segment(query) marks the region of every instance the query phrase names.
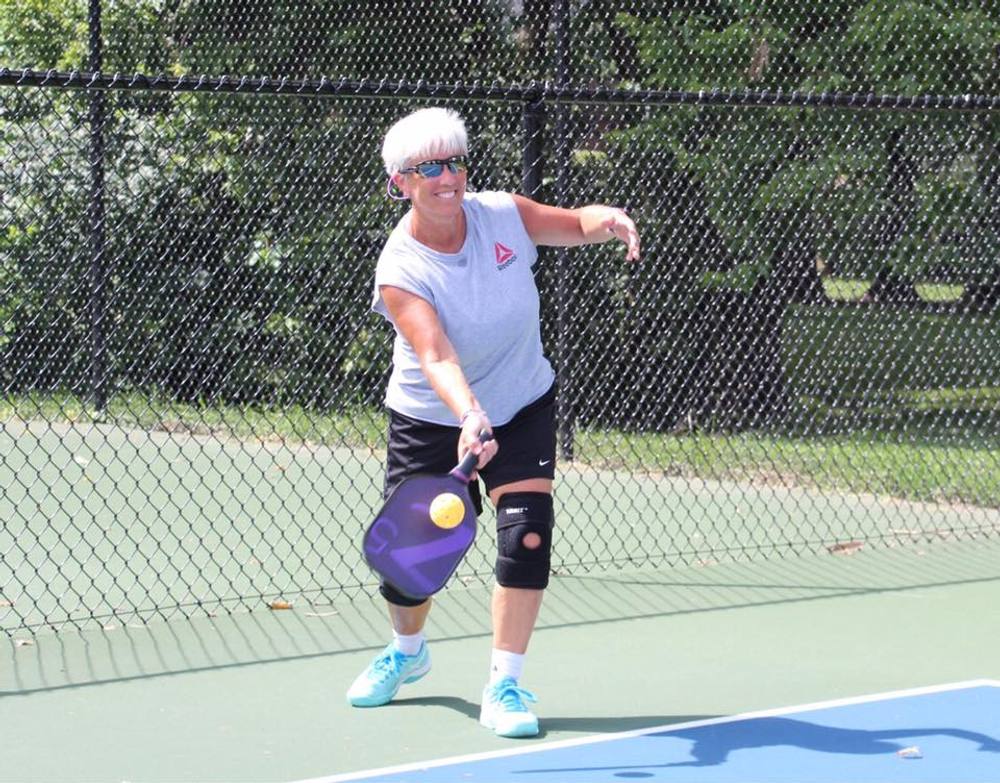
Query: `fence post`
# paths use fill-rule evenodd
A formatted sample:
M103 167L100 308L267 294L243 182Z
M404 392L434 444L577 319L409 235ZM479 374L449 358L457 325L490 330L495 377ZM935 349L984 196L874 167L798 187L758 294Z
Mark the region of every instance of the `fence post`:
M106 116L106 97L103 90L93 89L88 91L90 142L89 148L90 192L88 207L88 221L90 232L89 316L91 333L90 376L90 393L99 416L103 416L107 406L107 360L105 326L106 322L106 290L105 159L104 128ZM102 68L101 0L89 0L89 71L97 74Z
M522 192L531 199L538 199L541 191L544 165L544 132L546 119L544 103L540 100L532 100L524 104L522 116L522 127L524 135L524 143L522 163Z
M563 247L556 250L555 274L556 309L557 377L559 391L557 403L557 439L562 459L571 461L574 457L574 405L572 315L573 283L568 251ZM558 206L568 206L568 200L571 148L568 140L569 122L569 110L563 102L557 102L554 130L556 167L555 200ZM570 77L569 0L553 0L553 25L555 32L555 85L557 89L567 87Z

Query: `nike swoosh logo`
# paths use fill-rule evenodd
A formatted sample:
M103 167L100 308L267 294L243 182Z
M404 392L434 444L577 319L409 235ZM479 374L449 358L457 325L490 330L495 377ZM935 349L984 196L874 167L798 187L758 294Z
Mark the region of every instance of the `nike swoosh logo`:
M539 463L538 461L539 466L544 466L550 463L552 461L550 460L539 460Z

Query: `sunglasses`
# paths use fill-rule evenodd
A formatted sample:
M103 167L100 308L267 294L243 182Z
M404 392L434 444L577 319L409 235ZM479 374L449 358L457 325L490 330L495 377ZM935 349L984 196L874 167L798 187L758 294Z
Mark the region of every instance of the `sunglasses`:
M400 169L400 174L415 173L424 178L435 178L442 175L445 167L453 174L464 173L468 171L468 161L466 156L460 155L445 159L429 160L418 163L411 167Z

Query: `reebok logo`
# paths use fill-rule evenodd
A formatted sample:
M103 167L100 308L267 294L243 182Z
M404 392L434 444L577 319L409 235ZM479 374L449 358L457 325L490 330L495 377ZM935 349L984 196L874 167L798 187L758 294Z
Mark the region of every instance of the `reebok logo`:
M495 242L494 248L497 271L501 271L505 269L518 259L513 250L499 242Z

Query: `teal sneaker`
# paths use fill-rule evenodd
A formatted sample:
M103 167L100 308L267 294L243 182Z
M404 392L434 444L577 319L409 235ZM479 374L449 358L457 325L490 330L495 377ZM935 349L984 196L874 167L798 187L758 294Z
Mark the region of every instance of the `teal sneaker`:
M537 702L536 697L531 693L519 687L513 677L505 677L493 685L487 685L483 693L480 720L481 725L494 730L498 736L514 738L536 736L539 731L538 718L525 706L525 702Z
M402 684L411 683L421 679L432 667L427 643L422 644L417 654L410 656L402 654L390 643L357 678L350 687L347 693L348 702L354 707L372 707L384 705L392 700Z

